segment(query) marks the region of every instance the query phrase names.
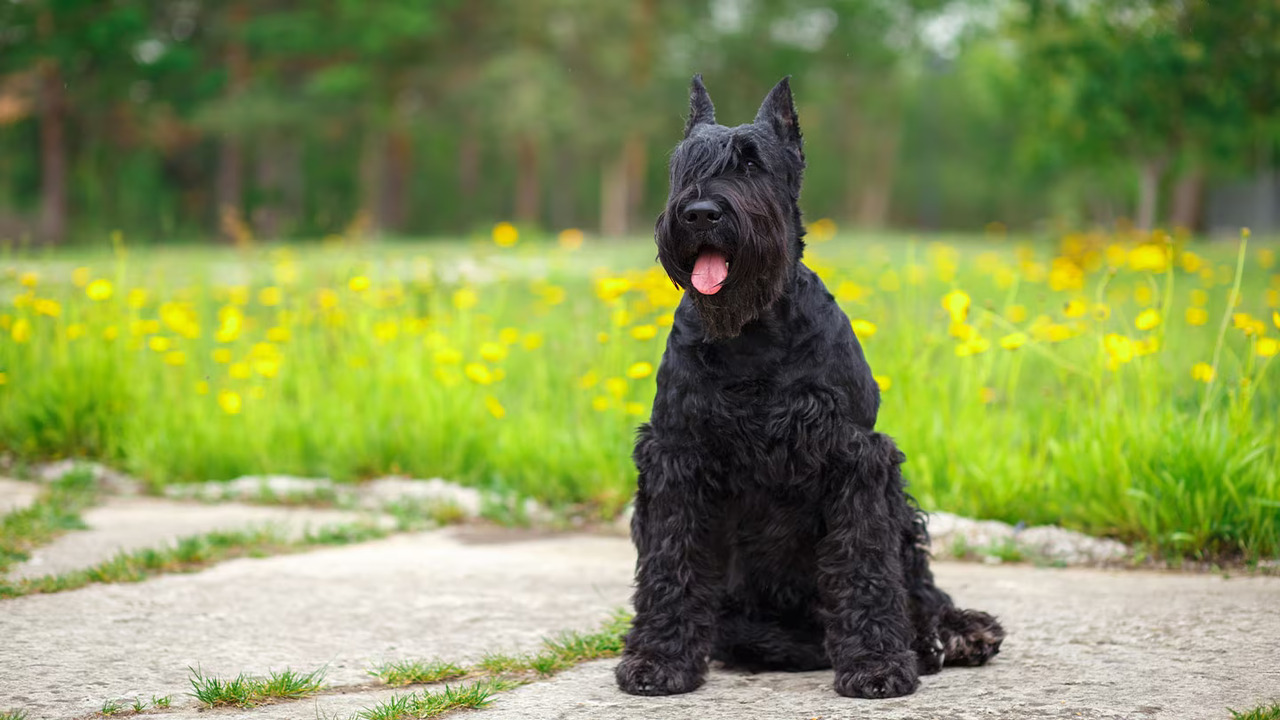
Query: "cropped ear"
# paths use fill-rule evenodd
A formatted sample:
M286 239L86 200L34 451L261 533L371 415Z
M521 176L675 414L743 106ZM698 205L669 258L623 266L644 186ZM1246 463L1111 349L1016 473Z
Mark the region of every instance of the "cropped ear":
M794 104L788 76L783 78L770 92L764 100L757 114L754 122L759 125L770 127L781 141L802 155L802 139L796 110Z
M715 124L715 113L712 101L702 81L702 76L698 74L692 78L690 90L690 111L684 132L684 137L688 138L695 126L702 124Z

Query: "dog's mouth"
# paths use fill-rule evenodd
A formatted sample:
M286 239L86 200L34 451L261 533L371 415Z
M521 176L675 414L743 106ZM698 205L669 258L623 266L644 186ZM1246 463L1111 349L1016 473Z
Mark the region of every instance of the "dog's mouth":
M694 287L698 292L707 295L714 295L720 290L727 277L730 263L728 257L722 252L712 248L705 247L700 250L692 271L691 280Z

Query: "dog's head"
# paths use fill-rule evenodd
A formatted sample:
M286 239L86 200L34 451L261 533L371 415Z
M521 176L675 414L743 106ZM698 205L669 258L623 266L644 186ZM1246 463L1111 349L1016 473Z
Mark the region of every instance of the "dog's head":
M674 284L687 291L699 311L708 341L735 336L781 295L803 250L803 232L798 203L804 165L801 134L788 79L784 78L769 92L752 123L730 128L716 123L712 101L699 75L692 78L689 115L683 139L671 156L669 198L655 225L659 259Z

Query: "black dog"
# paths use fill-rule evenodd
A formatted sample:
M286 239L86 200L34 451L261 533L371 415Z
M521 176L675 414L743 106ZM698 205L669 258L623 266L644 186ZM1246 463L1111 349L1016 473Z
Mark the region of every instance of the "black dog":
M997 653L1004 634L998 622L983 612L959 610L934 583L929 569L925 521L905 491L898 467L905 459L889 437L874 431L880 393L848 320L818 277L801 263L804 230L797 204L805 160L789 83L785 78L768 94L753 123L730 128L715 123L713 106L699 75L691 84L691 110L683 139L670 160L670 196L656 228L659 259L674 283L687 291L678 309L658 375L651 421L639 429L634 458L640 475L631 535L638 549L636 615L616 676L619 687L632 694L661 695L693 691L703 683L709 658L752 670L807 670L835 667L835 690L845 696L879 698L907 695L918 687L918 677L951 665L981 665Z

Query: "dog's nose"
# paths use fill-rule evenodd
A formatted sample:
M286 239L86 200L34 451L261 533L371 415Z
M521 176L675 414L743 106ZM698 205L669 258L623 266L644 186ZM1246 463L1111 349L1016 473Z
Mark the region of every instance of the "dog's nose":
M685 206L681 213L682 223L696 230L709 230L720 221L722 214L721 208L714 200L702 199L693 202Z

